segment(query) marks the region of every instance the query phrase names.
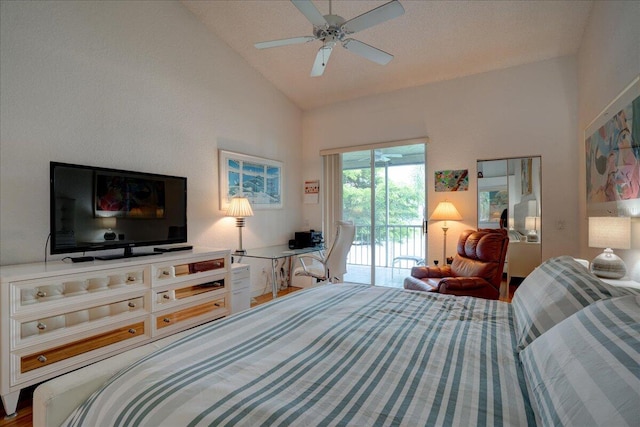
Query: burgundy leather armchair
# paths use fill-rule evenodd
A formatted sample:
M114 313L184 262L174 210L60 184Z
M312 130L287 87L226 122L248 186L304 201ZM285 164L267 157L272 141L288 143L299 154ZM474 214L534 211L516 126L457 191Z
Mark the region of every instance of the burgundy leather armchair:
M498 299L500 295L500 288L509 239L506 229L480 229L476 230L465 230L459 237L456 254L451 265L439 267L416 266L412 268L410 277L404 279L404 289L434 292L464 296L471 296L489 299Z

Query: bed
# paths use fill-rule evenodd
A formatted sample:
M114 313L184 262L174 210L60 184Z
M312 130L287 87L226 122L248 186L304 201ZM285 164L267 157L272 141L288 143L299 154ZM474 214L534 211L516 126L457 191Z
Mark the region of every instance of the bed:
M497 301L351 284L327 285L305 290L233 316L192 330L150 349L137 349L137 355L122 354L117 361L102 361L39 386L34 395L34 425L96 426L303 425L597 425L633 425L640 417L640 296L637 290L614 287L600 281L568 256L546 261L523 282L512 304ZM82 401L76 409L64 408L60 401Z

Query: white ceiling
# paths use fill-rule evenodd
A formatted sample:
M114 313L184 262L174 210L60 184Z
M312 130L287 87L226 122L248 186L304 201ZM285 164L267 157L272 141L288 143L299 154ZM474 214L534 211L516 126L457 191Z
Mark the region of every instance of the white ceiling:
M317 50L323 45L319 41L260 50L253 47L256 42L300 36L312 35L312 26L289 0L220 0L216 1L182 0L183 4L214 33L231 47L298 106L305 110L368 95L386 92L576 53L592 6L592 1L563 0L549 1L447 1L399 0L406 11L403 15L350 36L394 55L394 59L384 67L349 52L337 45L322 77L309 77ZM383 4L388 0L332 0L332 13L348 20ZM315 7L324 15L329 13L329 0L314 0Z

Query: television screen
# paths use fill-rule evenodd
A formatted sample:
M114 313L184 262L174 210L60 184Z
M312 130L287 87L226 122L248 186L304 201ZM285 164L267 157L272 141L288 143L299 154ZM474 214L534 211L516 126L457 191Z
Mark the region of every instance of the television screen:
M131 247L182 243L187 241L186 190L187 178L156 174L51 162L50 167L50 215L51 253L56 254L124 248L122 255L102 257L111 258L134 255Z

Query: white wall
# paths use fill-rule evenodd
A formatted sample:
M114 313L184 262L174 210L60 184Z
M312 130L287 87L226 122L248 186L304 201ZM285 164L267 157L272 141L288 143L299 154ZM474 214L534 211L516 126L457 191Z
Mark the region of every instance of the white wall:
M1 1L0 64L0 265L43 260L49 225L49 161L58 161L185 176L188 180L188 236L191 244L235 249L237 242L237 229L232 218L225 218L218 204L217 149L221 148L284 161L286 177L284 210L256 211L256 216L248 219L244 234L244 246L249 248L285 242L302 226L301 112L233 51L213 35L178 1L127 1L45 2Z
M580 197L580 218L581 256L587 259L595 257L601 250L588 248L588 225L586 211L586 172L584 142L584 130L603 110L640 72L640 2L626 1L595 2L578 53L578 86L579 90L578 113L578 130L576 150L580 163L580 174L578 186ZM633 220L632 249L627 251L615 250L625 260L629 272L636 281L640 281L640 222L637 218Z
M543 259L562 254L578 254L576 234L579 228L577 183L578 163L575 154L577 127L577 89L575 56L555 59L361 99L303 113L304 157L304 180L321 177L321 162L319 151L323 149L428 136L428 211L432 212L438 202L446 198L456 205L464 219L461 223L451 223L448 248L456 247L454 237L463 229L477 227L477 179L471 178L468 192L434 193L434 171L446 169L468 169L473 178L476 173L476 160L481 159L542 155L542 197ZM429 254L441 254L443 242L441 224L430 224ZM321 228L321 214L318 209L304 204L304 218L311 228ZM560 221L564 223L564 229L556 228Z

